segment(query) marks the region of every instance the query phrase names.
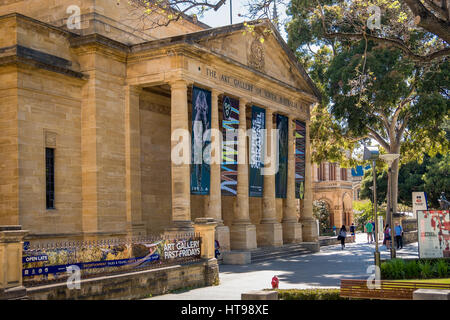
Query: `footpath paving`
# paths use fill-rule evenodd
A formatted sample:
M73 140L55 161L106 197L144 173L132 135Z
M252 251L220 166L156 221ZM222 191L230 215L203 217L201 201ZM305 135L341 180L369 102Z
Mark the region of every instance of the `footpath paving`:
M374 243L368 245L366 234L358 234L355 243L346 244L346 248L342 251L340 245L321 247L320 252L270 261L244 265L219 265L219 271L220 285L195 289L153 297L149 300L240 300L241 293L253 290L259 290L271 287L271 279L276 274L280 282L279 289L308 288L324 288L339 287L341 279L367 279L370 275L367 271L374 263ZM407 245L396 253L398 257L417 257L417 243ZM390 256L389 251L380 243L381 258L386 260Z

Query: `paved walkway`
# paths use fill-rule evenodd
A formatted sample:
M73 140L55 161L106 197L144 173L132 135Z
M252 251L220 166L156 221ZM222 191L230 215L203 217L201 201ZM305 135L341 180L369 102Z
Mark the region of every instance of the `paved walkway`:
M187 291L157 296L149 299L156 300L240 300L241 292L271 288L271 279L276 274L280 282L279 289L322 287L339 287L341 279L366 279L370 276L367 272L368 267L373 265L374 244L368 244L366 234L358 234L355 243L349 243L343 251L340 245L321 247L321 252L305 255L247 265L220 265L220 285L195 289ZM417 257L417 243L407 245L396 253L398 257ZM384 245L380 245L381 259L389 258L389 253Z

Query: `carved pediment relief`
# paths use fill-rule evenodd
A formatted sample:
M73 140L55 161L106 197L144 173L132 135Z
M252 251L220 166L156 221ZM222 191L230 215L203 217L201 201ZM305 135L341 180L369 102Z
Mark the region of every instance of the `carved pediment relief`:
M257 70L261 72L264 72L265 66L265 50L263 45L258 39L254 39L251 44L249 49L247 55L248 66Z

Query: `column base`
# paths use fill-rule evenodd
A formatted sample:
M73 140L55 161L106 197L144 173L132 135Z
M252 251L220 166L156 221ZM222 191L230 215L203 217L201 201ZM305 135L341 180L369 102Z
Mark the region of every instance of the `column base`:
M231 250L249 250L257 248L256 233L256 227L249 223L247 224L235 224L231 226L230 231L230 246Z
M194 226L192 221L174 221L171 226L167 227L164 232L164 235L173 237L182 236L188 234L193 234L194 232Z
M271 223L262 223L256 226L257 234L257 241L258 247L277 247L283 245L283 229L281 223L275 222Z
M127 231L128 235L131 236L135 237L136 236L146 236L147 233L145 224L143 223L135 223L128 226Z
M222 224L220 224L216 226L215 233L215 239L218 240L220 246L220 250L221 252L225 252L230 251L230 231L229 227Z
M315 219L311 218L303 218L305 219L301 219L302 229L302 238L303 242L318 242L318 236L317 223Z
M282 222L283 234L283 242L284 244L293 243L297 243L302 242L302 225L295 221L293 222Z

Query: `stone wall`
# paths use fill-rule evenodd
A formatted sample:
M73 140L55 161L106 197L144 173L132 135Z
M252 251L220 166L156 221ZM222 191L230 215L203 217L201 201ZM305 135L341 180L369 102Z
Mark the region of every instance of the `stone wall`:
M219 278L219 271L216 258L209 260L204 260L200 262L173 266L152 270L139 271L131 273L122 274L82 280L80 284L80 289L69 289L66 283L53 284L37 287L27 288L27 294L30 300L73 300L77 299L102 300L111 299L115 300L122 299L139 299L156 295L165 294L174 290L190 287L198 287L209 286L218 284Z
M406 220L402 220L402 227L404 231L403 239L403 243L405 244L417 242L418 240L417 224L417 220L415 219L404 219Z

